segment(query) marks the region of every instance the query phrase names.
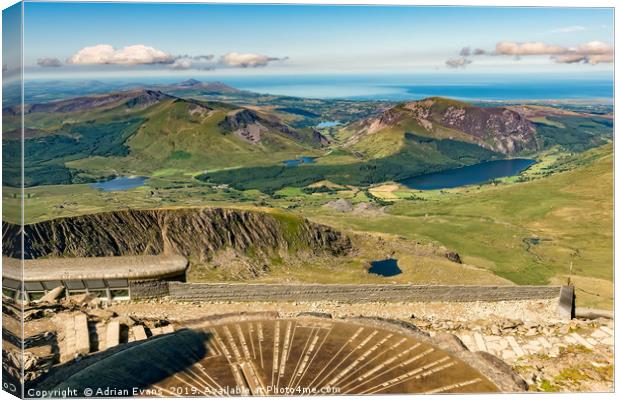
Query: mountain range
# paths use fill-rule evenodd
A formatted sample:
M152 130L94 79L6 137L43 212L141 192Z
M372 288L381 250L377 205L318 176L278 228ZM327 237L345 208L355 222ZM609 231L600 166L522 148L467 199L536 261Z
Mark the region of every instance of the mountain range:
M184 170L191 174L233 169L268 168L268 175L289 176L288 184L296 184L295 175L304 175L297 184L324 178L326 168L331 176L337 168L347 172L337 180L365 184L381 179L388 180L494 159L534 153L554 145L564 146L572 150L591 147L607 140L611 130L611 120L605 117L566 111L552 107L508 106L481 107L455 100L435 97L378 108L370 117L356 119L339 128L318 129L299 122L307 117L315 119L321 112L311 113L313 103L300 99L303 108L256 104L234 104L227 100L232 93L239 98L258 96L217 82L206 82L190 79L176 84L111 92L23 106L25 118L25 178L27 186L87 182L119 175L150 175L170 169ZM5 183L16 184L20 177L13 165L19 151L21 105L3 108ZM301 157L319 157L319 165L308 165L296 170L283 171L282 161ZM367 170L383 171L370 177Z

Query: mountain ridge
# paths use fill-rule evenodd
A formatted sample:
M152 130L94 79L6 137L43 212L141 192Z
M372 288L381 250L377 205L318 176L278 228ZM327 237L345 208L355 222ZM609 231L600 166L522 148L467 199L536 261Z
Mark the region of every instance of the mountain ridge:
M368 136L378 134L386 130L395 130L403 134L410 128L416 129L414 133L439 137L453 138L471 142L491 150L510 155L526 150L538 150L539 146L535 138L536 128L527 118L517 112L506 107L479 107L456 100L437 97L432 97L416 101L401 103L385 111L376 117L372 117L360 122L353 134L346 138L346 144L355 149L355 145L366 140Z

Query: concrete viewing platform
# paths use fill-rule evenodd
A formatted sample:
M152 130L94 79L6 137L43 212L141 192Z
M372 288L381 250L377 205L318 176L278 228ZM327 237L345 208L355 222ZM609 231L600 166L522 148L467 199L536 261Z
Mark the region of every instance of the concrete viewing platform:
M100 257L78 257L56 258L32 259L23 261L23 274L21 268L21 260L13 258L3 257L3 277L17 280L34 281L80 279L115 279L119 278L138 279L158 278L177 275L185 271L189 262L185 257L178 255L167 255L145 256Z
M177 255L170 255L148 256L101 257L51 258L25 260L3 257L3 268L2 279L3 293L11 298L21 298L22 284L23 281L23 298L30 301L37 300L58 287L64 287L66 295L86 293L94 293L98 298L119 299L131 299L130 286L130 281L164 281L168 279L184 280L185 271L188 265L188 261L185 257Z

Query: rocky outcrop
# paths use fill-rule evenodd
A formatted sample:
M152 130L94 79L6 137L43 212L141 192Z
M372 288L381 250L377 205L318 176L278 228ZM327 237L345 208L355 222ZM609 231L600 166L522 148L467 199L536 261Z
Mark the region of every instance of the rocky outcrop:
M461 258L459 254L453 251L448 251L450 250L446 251L445 256L447 259L453 262L460 264L462 264L462 262Z
M491 148L505 154L512 154L523 150L536 149L535 128L525 117L509 109L498 107L481 108L465 106L449 106L440 117L440 123L444 126L462 131L483 141L488 142Z
M207 261L219 250L229 248L238 252L254 254L271 254L303 251L315 254L339 255L345 253L352 247L349 238L329 227L313 223L292 215L219 208L187 208L181 209L126 210L55 219L25 226L24 256L29 259L43 257L78 257L177 254L183 255L191 261ZM10 257L19 257L20 245L17 225L3 222L3 254Z
M512 109L504 107L478 107L463 102L447 99L434 97L398 105L386 111L377 117L369 119L363 122L359 133L355 137L365 134L371 134L387 128L392 128L409 121L413 121L429 133L447 129L460 132L470 137L471 141L483 147L506 154L513 154L525 150L534 150L538 148L535 126L523 115Z
M231 132L243 139L249 142L256 144L260 143L262 138L262 134L266 132L276 132L300 142L308 142L313 145L317 146L321 146L329 144L329 140L319 132L314 130L310 136L290 127L284 123L276 119L267 117L253 110L247 109L242 109L229 112L219 124L220 128L225 132Z
M145 108L162 101L173 99L176 97L171 96L160 91L148 90L139 90L136 96L131 97L128 101L124 102L124 105L129 108Z

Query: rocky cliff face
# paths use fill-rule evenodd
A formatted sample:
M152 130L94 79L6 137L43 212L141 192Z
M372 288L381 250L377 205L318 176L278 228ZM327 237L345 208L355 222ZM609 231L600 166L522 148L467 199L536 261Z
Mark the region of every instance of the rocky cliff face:
M24 257L29 258L47 257L79 257L170 254L181 254L194 261L207 261L218 251L227 248L246 254L251 253L268 254L303 251L314 254L339 255L344 254L352 247L349 238L329 227L313 223L301 218L289 215L217 208L189 208L183 209L133 210L109 212L50 220L25 226L26 239ZM3 255L18 258L20 246L17 234L19 226L3 222Z

